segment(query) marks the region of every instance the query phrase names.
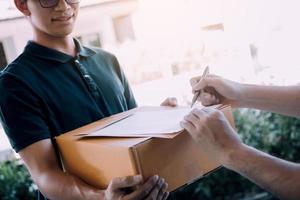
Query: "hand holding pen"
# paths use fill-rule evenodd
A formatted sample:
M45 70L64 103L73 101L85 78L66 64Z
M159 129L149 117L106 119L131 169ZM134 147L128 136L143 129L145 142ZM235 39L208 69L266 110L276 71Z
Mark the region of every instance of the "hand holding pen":
M243 106L245 100L243 100L244 84L239 83L229 80L223 78L217 75L209 74L209 70L207 66L204 71L202 76L195 77L190 80L190 82L194 92L194 96L191 107L193 107L196 101L201 101L202 106L210 106L219 104L226 105L230 105L233 107L239 107Z
M203 90L199 90L197 91L196 91L192 100L191 107L192 108L196 102L199 96L202 91ZM200 80L198 81L200 82L204 80L209 73L209 66L207 66L204 71L202 75Z

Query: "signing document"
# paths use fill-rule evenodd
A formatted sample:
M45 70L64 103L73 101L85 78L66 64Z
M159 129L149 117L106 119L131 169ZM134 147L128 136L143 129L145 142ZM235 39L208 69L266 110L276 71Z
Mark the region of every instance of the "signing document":
M173 134L179 133L183 131L180 125L180 122L184 117L187 114L191 111L191 108L181 107L182 108L167 109L151 111L139 111L119 121L87 135L93 137L97 136L128 137L151 137L155 136L160 137L167 137Z

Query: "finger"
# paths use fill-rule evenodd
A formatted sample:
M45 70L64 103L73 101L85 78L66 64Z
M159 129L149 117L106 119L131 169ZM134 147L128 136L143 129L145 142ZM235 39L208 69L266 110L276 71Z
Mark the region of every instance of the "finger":
M157 200L163 200L164 196L167 191L168 185L165 181L159 192L157 198Z
M178 105L177 100L178 99L174 97L170 97L166 99L161 103L161 106L170 106L174 107Z
M142 183L142 177L141 175L137 175L135 176L119 177L113 179L111 182L109 187L113 190L119 189L122 188L132 187L138 185Z
M196 128L195 124L197 124L199 120L200 119L196 116L191 112L191 113L185 116L184 119L185 120L191 122L194 127Z
M184 120L180 122L180 126L189 132L191 132L195 130L195 127L189 122Z
M177 98L173 97L169 98L169 102L168 100L169 106L173 106L174 107L178 105L178 103Z
M128 195L126 195L124 199L130 199L137 200L146 198L152 190L157 184L160 179L157 175L155 175L150 178L139 188L134 192Z
M204 113L205 112L212 117L217 118L224 116L223 112L220 111L220 110L213 108L203 108Z
M200 109L193 109L192 111L193 115L197 116L197 117L199 120L200 122L200 119L203 119L207 117L207 115L204 111L204 108Z
M147 197L146 200L158 199L158 196L159 192L162 188L165 182L164 179L160 179L158 182L158 184L154 187L153 188Z
M163 200L166 200L169 196L169 192L165 192L167 193L164 193Z
M199 101L203 104L201 105L208 106L218 104L220 101L216 96L209 93L204 92L200 92L202 93L200 94L198 100L199 98Z
M168 99L166 99L159 105L162 106L166 106Z
M197 124L197 120L199 120L193 116L191 115L193 114L189 114L185 116L184 115L184 120L182 121L186 121L186 122L191 124L192 128L195 129L196 128L195 124Z

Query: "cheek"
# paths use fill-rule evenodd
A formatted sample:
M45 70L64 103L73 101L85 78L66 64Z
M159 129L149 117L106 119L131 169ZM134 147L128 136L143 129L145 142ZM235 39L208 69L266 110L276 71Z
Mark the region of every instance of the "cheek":
M31 22L32 22L34 26L38 27L39 29L43 29L49 26L49 25L51 21L49 18L50 15L45 12L43 13L37 13L33 15L31 15Z
M75 5L73 5L72 8L75 15L76 17L78 15L79 11L79 5L77 4Z

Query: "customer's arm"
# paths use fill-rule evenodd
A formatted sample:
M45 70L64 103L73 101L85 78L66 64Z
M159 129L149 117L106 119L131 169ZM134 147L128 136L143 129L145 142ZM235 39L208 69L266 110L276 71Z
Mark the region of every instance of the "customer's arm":
M296 117L300 117L300 86L265 86L251 85L243 84L242 87L241 104L242 102L243 107L265 110L282 114Z
M200 77L198 77L191 79L191 84L193 88L193 91L201 90L202 89L204 90L201 94L199 99L203 105L211 105L220 103L229 104L239 107L243 107L259 109L278 113L290 116L300 117L300 86L267 86L255 85L243 84L224 79L215 75L211 75L199 82Z
M19 152L26 165L29 170L32 177L41 192L48 198L52 200L99 200L103 199L107 200L120 199L134 199L134 200L151 198L156 199L166 199L168 195L167 191L167 184L160 178L156 176L150 178L147 182L142 185L142 178L139 176L115 178L111 181L107 190L100 190L88 185L75 176L68 173L63 172L60 168L50 139L45 139L29 146ZM122 190L122 188L136 186L141 184L141 187L129 194L125 194Z
M188 115L184 119L181 123L181 126L187 130L193 138L199 145L204 150L214 158L222 165L229 169L233 170L251 180L263 188L269 191L275 195L283 199L300 199L300 164L288 162L266 154L243 144L237 134L226 119L222 112L211 108L203 108L202 110L198 109L195 109Z
M227 158L224 162L224 166L230 169L239 173L252 181L268 191L272 192L276 196L282 199L300 200L300 164L290 162L274 157L250 147L243 144L240 148L236 149L229 154Z

